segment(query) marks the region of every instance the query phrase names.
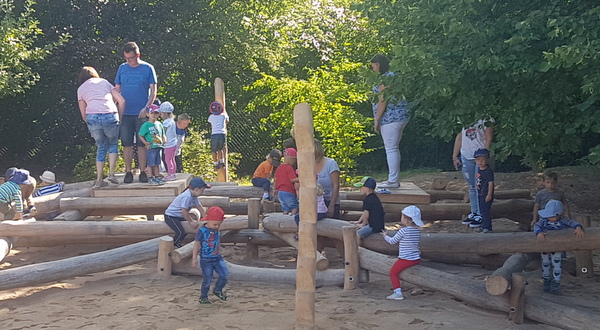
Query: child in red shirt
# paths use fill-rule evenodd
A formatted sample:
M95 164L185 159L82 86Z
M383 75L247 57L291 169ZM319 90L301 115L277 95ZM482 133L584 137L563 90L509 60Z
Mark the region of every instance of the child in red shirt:
M297 176L293 167L296 163L297 159L297 151L293 148L287 148L284 152L284 161L277 169L275 173L275 182L276 192L282 208L283 214L287 214L294 215L298 212L299 204L294 184L300 181Z

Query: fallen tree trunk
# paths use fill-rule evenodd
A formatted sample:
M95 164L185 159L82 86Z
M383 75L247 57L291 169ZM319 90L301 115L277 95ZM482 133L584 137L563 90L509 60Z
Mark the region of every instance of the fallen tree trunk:
M565 251L594 250L600 249L600 227L587 228L585 237L581 239L574 239L572 230L551 231L544 241L538 241L535 235L530 232L506 233L492 233L483 235L461 234L444 234L422 233L421 238L421 252L427 254L434 253L457 254L463 254L467 251L482 255L504 253L518 253ZM292 232L296 231L296 225L291 217L280 214L270 214L262 220L264 228L272 232ZM349 224L345 221L327 218L317 222L317 235L338 239L342 239L342 227ZM379 235L372 235L362 240L361 245L371 250L395 256L397 252L397 246L389 244ZM389 231L390 235L394 235L394 231Z
M283 233L273 232L273 234L291 246L298 250L298 240L294 238L294 234L290 233ZM316 251L316 270L322 271L327 269L329 265L329 260L318 251Z
M533 253L516 253L507 259L503 266L494 271L491 276L488 277L486 281L486 289L489 294L494 295L500 295L505 293L511 285L513 273L517 273L522 272L525 268L537 255Z
M143 209L153 209L157 208L166 209L175 197L173 196L165 197L129 197L125 198L121 197L73 197L60 199L60 208L62 212L74 209L85 210L94 209L92 210L109 209L129 209L133 207ZM206 207L216 206L225 207L229 206L229 197L207 197L201 196L199 199L202 205Z
M263 268L243 266L231 263L226 261L230 274L228 280L242 281L269 283L296 285L296 269ZM316 272L316 287L335 286L343 287L344 279L344 269L329 269ZM191 262L173 264L173 274L179 274L202 276L200 267L192 267ZM364 283L368 282L367 274L364 270L359 273L359 279L360 283Z
M426 193L430 195L430 203L434 203L440 200L460 200L468 203L468 192L462 191L434 190L425 190ZM498 190L494 191L494 199L498 200L505 199L531 199L531 192L526 189L514 189L512 190ZM342 199L363 201L364 196L357 191L347 191L341 193Z
M153 235L160 236L173 234L172 230L163 221L103 221L65 222L61 221L43 222L9 221L4 221L0 223L0 232L4 236L12 237L35 236L67 236L71 235L75 236L90 235ZM242 229L247 227L247 216L239 216L225 219L220 228L222 230ZM197 231L191 228L187 222L183 222L182 225L188 234L193 234Z
M133 264L152 259L156 259L158 255L159 238L154 239L106 251L79 256L56 261L47 262L24 266L0 271L0 290L4 290L26 286L37 285L67 278L89 274L127 266Z
M74 245L92 245L96 244L101 245L105 244L116 245L126 245L140 242L162 236L165 234L160 235L92 235L70 236L27 236L19 237L14 243L14 247L50 247Z
M48 213L52 212L56 212L60 210L60 198L83 197L87 197L91 196L91 184L89 188L70 190L66 190L62 192L32 198L36 207L37 213L37 217L41 218Z
M250 198L261 198L263 194L263 190L261 187L247 186L214 186L210 189L206 189L203 193L203 196L225 196L231 198L241 198L245 199Z
M68 210L64 212L63 212L54 218L53 221L82 221L90 214L89 210L80 210L74 209L76 210Z
M480 308L487 308L509 313L508 295L491 296L485 291L485 283L466 279L462 276L450 274L421 265L417 265L404 270L401 274L402 279L416 285L430 288L436 291L442 292L458 298ZM591 329L596 328L600 321L600 317L595 310L590 310L579 307L572 307L559 304L540 298L528 296L525 302L525 316L530 319L564 329ZM359 247L360 266L365 269L385 275L397 259Z

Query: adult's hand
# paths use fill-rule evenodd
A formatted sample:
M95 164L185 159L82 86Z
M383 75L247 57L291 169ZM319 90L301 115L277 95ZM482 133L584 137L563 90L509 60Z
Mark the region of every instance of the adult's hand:
M380 125L379 121L375 121L374 124L374 132L378 134L380 134Z
M453 160L453 162L455 170L458 170L461 165L462 165L461 160L457 157L456 156Z
M146 107L145 107L141 109L139 113L138 118L146 118L147 116L147 112Z

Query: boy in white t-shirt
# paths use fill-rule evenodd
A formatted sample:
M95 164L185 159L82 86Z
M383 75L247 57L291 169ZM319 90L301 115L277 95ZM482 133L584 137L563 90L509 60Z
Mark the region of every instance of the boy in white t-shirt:
M227 151L226 139L227 129L226 127L229 121L229 117L223 106L220 102L216 101L211 103L209 110L211 114L208 118L208 122L210 123L212 128L211 139L211 150L215 171L225 166L225 155Z

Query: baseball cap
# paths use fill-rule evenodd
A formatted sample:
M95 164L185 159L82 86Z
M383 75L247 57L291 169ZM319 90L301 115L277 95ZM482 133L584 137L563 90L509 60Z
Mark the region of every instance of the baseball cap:
M218 115L222 113L223 111L223 107L221 103L217 101L215 101L211 103L209 107L209 110L211 114Z
M409 205L411 206L406 207L402 210L402 214L406 215L406 216L410 217L415 224L420 227L424 225L424 224L421 218L421 212L419 208L414 205Z
M538 211L539 216L546 218L562 215L564 210L562 202L558 200L551 200L545 205L547 206L543 209Z
M225 217L225 213L222 208L221 208L217 206L214 206L209 208L205 217L200 220L205 221L223 221Z
M269 155L270 159L271 157L271 162L273 166L277 167L278 166L281 164L281 156L282 158L281 152L277 149L272 149Z
M159 106L153 104L149 106L149 113L158 113L160 108Z
M42 175L40 177L41 180L47 183L51 183L52 184L56 183L56 178L54 173L50 171L44 171Z
M296 149L292 148L286 148L284 153L284 157L287 156L293 157L297 157L297 153Z
M196 177L192 179L189 184L189 187L193 189L200 188L211 188L212 186L208 184L202 179L198 177Z
M489 150L485 148L479 148L481 149L477 149L474 154L474 158L476 158L482 156L489 156Z
M161 112L168 113L172 113L174 110L174 106L169 102L167 101L160 104L159 111Z
M371 189L375 189L377 184L376 183L375 179L371 178L373 177L366 176L362 178L360 182L354 183L354 186L357 187L362 187L364 186Z

